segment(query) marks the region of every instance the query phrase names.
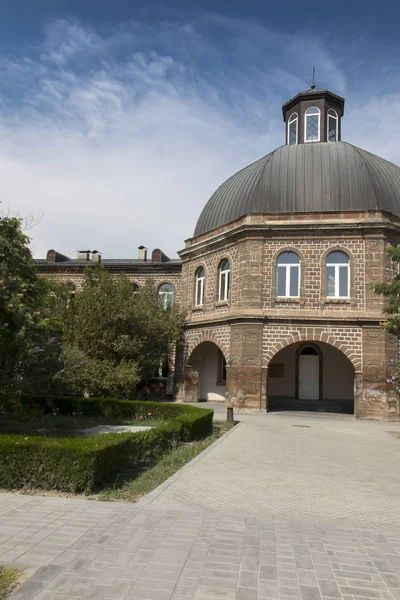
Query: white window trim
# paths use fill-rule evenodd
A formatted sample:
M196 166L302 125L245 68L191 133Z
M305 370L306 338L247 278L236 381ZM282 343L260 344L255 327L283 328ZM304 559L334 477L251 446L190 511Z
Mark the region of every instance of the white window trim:
M229 269L219 270L219 300L220 302L229 300L230 267ZM224 281L224 286L222 285L222 281Z
M333 118L336 119L336 139L333 141L338 141L338 130L339 120L337 112L333 109L329 109L327 115L327 141L331 143L334 143L329 140L329 118ZM331 111L335 114L329 114L330 112Z
M299 122L297 113L293 113L290 117L288 121L287 132L287 145L291 145L289 139L290 141L290 126L293 121L297 122L296 123L296 141L295 145L299 144L298 143L298 128Z
M278 298L300 298L300 286L301 268L299 263L286 263L282 264L276 264L276 289L278 286L278 268L285 268L285 295L280 297L277 293ZM292 268L298 268L298 286L297 295L290 295L290 277Z
M345 299L350 297L350 265L342 263L330 263L326 262L326 268L330 267L334 267L335 271L334 279L335 287L335 296L328 296L328 291L327 280L325 283L326 288L325 293L327 298L333 298L338 299L342 298ZM339 271L340 268L347 268L348 273L347 274L347 295L343 296L339 295L340 288Z
M173 306L174 298L174 291L173 286L170 291L159 290L165 284L161 284L159 288L158 289L158 298L162 300L161 302L161 306L165 309L169 307L169 306ZM170 297L171 301L169 303L169 299Z
M317 108L319 107L310 107L305 111L304 115L305 119L304 124L304 142L307 143L319 142L320 140L320 134L321 126L320 128L321 120L321 114L320 109ZM307 118L312 116L316 116L316 114L313 114L307 115L307 112L312 108L316 109L318 112L318 138L315 140L307 140Z
M196 274L196 280L195 301L195 306L203 306L204 304L204 293L205 275L200 277ZM199 294L199 286L200 288L200 302L198 302Z

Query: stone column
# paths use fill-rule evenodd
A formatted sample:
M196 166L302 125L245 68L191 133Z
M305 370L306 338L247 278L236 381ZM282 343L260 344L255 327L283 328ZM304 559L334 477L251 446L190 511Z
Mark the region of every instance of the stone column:
M397 417L399 413L399 401L396 393L388 381L394 371L394 362L398 356L398 337L387 333L380 325L368 327L363 327L363 370L362 393L356 407L356 417L385 418Z
M239 323L231 326L231 357L230 366L228 370L227 393L227 400L237 407L265 410L266 404L266 370L262 368L262 351L263 329L262 323Z

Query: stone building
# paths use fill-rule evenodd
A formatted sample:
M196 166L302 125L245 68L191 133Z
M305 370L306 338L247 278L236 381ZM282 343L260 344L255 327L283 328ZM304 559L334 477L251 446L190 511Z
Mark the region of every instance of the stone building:
M387 245L400 243L400 168L381 158L341 140L341 122L344 112L344 99L330 92L313 88L290 99L282 108L285 125L285 145L236 173L219 187L204 207L192 236L179 253L181 260L170 260L158 249L148 261L142 246L137 260L104 260L103 264L113 273L124 272L139 286L148 278L156 282L162 302L177 301L187 313L184 347L176 363L175 394L176 401L227 400L234 405L263 411L283 408L329 410L354 413L357 417L392 418L400 416L399 401L387 379L392 374L393 362L398 357L398 338L386 333L381 326L383 300L372 291L371 284L392 279L392 265L387 255ZM40 271L62 278L79 289L83 269L89 259L89 253L81 253L79 260L72 260L50 250L46 261L38 261ZM91 259L97 261L99 254L94 252Z

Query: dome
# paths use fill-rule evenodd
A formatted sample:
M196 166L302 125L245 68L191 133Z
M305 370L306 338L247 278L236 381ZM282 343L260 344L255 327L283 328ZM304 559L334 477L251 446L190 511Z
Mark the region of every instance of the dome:
M324 142L282 146L233 175L218 188L208 201L197 222L194 234L196 236L226 224L249 213L279 214L290 213L312 213L384 210L400 217L400 168L381 158L346 142L338 141L334 143Z

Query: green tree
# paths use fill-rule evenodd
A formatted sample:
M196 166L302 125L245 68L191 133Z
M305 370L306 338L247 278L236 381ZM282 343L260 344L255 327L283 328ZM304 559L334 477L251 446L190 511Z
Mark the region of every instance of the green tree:
M393 278L391 282L387 283L380 283L373 286L374 292L385 297L385 301L383 311L388 317L386 321L383 324L386 329L392 333L399 335L400 333L400 273L400 245L388 246L388 253L394 265L394 270L397 274Z
M162 362L168 359L172 347L181 335L182 317L176 308L163 309L158 303L154 287L149 284L135 293L131 282L123 275L110 275L102 265L90 266L85 270L83 290L77 294L70 303L66 313L63 348L64 371L60 376L77 392L82 393L86 391L91 395L131 396L137 383L153 377Z
M13 401L24 391L34 392L50 387L52 379L51 374L59 368L57 335L61 332L61 318L66 297L61 286L38 275L33 257L29 248L30 238L21 231L21 219L6 217L0 217L0 408L6 403Z

